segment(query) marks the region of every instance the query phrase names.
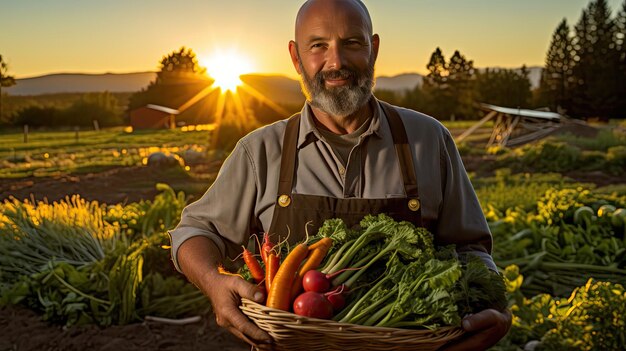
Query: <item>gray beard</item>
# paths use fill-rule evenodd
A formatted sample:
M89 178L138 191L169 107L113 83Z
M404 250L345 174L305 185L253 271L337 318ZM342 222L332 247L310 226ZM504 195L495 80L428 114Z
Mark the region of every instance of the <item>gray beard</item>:
M315 107L332 116L343 117L353 114L369 101L374 83L374 62L372 62L368 68L363 74L349 69L343 68L339 70L325 72L319 71L313 78L309 78L306 74L300 58L299 62L301 74L301 87L303 92L311 106ZM353 78L357 78L356 82L347 86L343 86L326 89L324 82L324 78Z

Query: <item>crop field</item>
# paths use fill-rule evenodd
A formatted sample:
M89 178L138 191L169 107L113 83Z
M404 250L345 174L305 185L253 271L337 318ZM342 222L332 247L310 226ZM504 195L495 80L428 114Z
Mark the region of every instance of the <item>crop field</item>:
M117 338L125 338L137 349L186 349L220 347L226 350L248 350L247 346L216 326L207 299L174 269L169 256L168 230L177 224L184 206L200 196L209 187L228 152L210 150L211 130L130 131L118 128L98 131L31 132L26 143L23 133L0 133L0 314L0 325L9 337L1 339L0 350L91 347L99 349ZM553 350L619 350L626 343L626 133L624 124L602 129L594 139L564 134L513 149L487 148L476 139L458 146L494 237L493 256L506 282L508 305L514 316L512 331L492 350L522 350L534 345ZM148 159L157 152L175 159L176 163L152 165ZM199 315L202 321L183 326L153 322L164 317L171 323L194 320ZM453 133L468 127L467 123L455 122L447 125ZM36 330L41 337L24 339L27 330ZM124 197L113 196L124 191Z

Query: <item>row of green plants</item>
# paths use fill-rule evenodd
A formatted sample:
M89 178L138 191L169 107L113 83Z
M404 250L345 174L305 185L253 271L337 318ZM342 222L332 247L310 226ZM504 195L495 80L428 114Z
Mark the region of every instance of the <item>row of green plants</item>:
M626 342L626 325L623 317L626 311L626 191L601 191L588 184L577 184L558 174L514 174L508 169L501 169L491 178L472 179L494 237L493 257L505 278L513 322L510 332L492 349L500 351L544 350L620 350Z
M105 326L139 321L147 315L172 318L209 311L210 307L206 298L173 269L169 257L167 229L175 225L186 202L183 192L175 193L168 185L160 184L156 188L161 192L151 201L143 201L126 205L108 205L85 200L76 195L55 203L7 201L0 205L0 304L23 304L41 313L45 320L68 325L89 323Z
M479 156L491 160L480 165L480 171L489 172L503 168L509 168L515 172L543 173L548 172L583 172L598 171L616 176L626 172L626 124L622 123L610 128L606 127L598 131L597 137L582 137L573 135L569 133L553 136L534 143L530 143L516 148L509 148L498 146L492 146L488 148L466 142L459 144L459 150L462 156Z
M626 292L624 285L590 278L586 283L575 288L568 297L560 297L542 293L527 298L520 290L525 278L520 274L519 267L512 265L505 268L504 273L509 299L509 307L513 315L513 322L509 332L491 351L510 351L533 350L539 351L580 350L622 350L626 342L626 322L623 317L626 313Z
M485 211L494 239L493 257L501 268L513 264L520 266L521 272L526 276L523 291L530 295L545 292L560 296L566 296L576 287L581 285L591 277L626 284L626 196L622 193L602 194L583 187L565 187L559 188L550 188L531 206L498 207L491 203L487 204Z

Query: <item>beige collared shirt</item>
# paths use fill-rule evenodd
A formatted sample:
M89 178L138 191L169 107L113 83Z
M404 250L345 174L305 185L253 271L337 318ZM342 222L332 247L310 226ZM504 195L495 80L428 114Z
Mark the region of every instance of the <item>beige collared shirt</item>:
M282 120L254 131L240 140L221 168L215 181L201 198L184 209L180 223L170 232L174 265L178 270L177 250L183 242L193 236L206 236L214 242L224 256L234 257L240 254L242 245L246 245L251 234L269 230L277 195L283 137L287 120ZM396 107L404 123L415 167L424 220L435 222L435 243L440 244L456 244L459 252L468 251L481 257L493 270L497 269L490 256L492 241L487 223L449 131L435 119L412 110ZM368 129L360 137L345 165L316 129L310 106L306 103L303 109L298 139L298 157L292 193L344 198L380 198L405 197L404 187L389 125L380 106L372 99L374 113Z

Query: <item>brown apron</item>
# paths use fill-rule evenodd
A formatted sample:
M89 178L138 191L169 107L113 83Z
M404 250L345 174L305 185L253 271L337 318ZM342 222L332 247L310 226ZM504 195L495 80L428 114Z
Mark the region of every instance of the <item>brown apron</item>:
M305 236L305 226L310 236L315 235L325 219L338 218L343 219L349 228L358 225L360 220L366 215L383 213L387 214L396 220L405 220L411 222L417 226L422 226L421 205L418 193L417 179L404 125L396 109L385 102L379 101L389 123L400 166L407 198L384 198L374 199L352 198L338 198L314 195L293 194L292 190L297 154L297 140L301 115L294 115L288 121L284 136L277 198L269 234L281 238L286 238L289 232L289 242L293 243L303 240Z

